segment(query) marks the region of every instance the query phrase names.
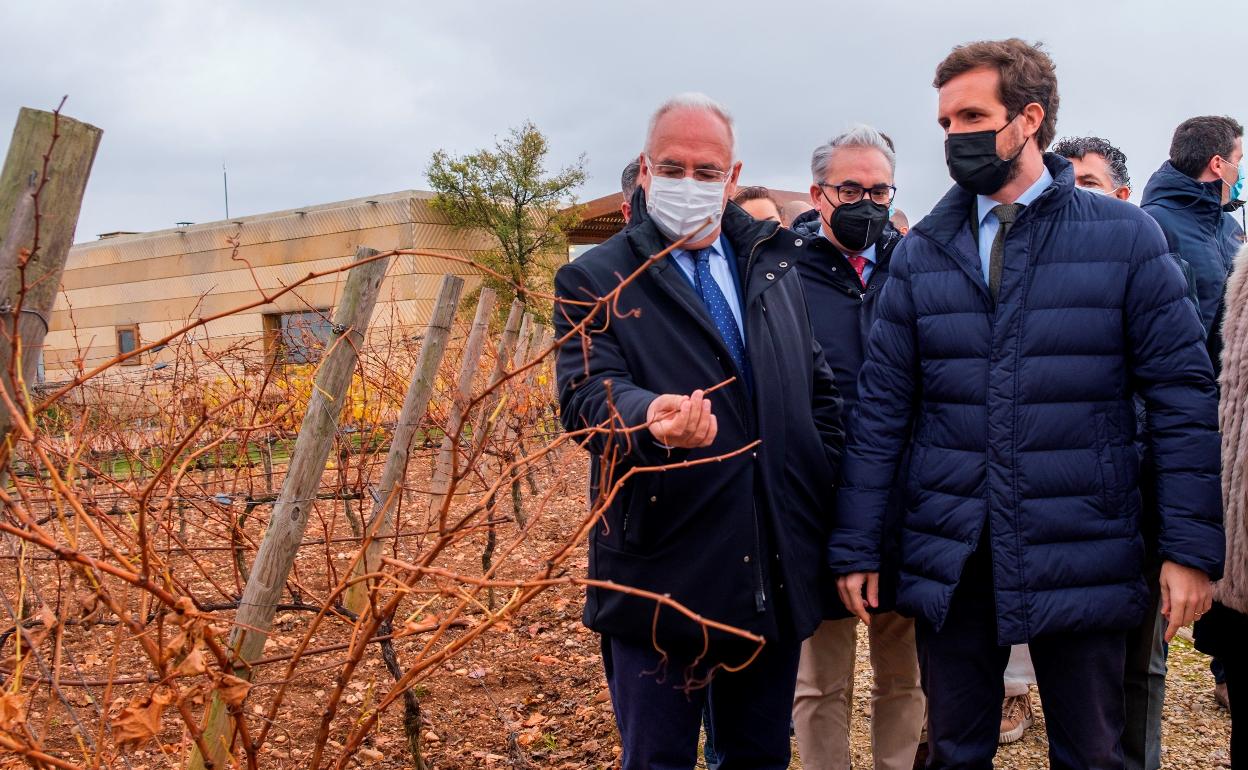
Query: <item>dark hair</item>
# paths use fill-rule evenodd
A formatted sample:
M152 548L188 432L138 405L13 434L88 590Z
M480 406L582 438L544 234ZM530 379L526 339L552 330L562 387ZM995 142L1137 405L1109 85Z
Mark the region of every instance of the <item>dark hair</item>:
M621 175L621 190L625 201L630 201L637 187L640 170L640 161L634 158L624 169Z
M779 216L781 212L781 207L779 202L766 187L760 186L747 186L739 189L732 197L733 202L739 205L751 200L767 200L771 202L775 208Z
M1244 135L1243 126L1233 118L1222 116L1201 116L1187 119L1176 128L1172 140L1169 159L1172 165L1179 171L1192 178L1199 177L1213 156L1220 156L1228 160L1234 148L1235 139Z
M1056 136L1056 121L1060 100L1058 91L1055 64L1039 43L1033 45L1016 38L1002 41L981 41L958 46L937 66L933 84L938 90L955 77L975 69L988 68L997 71L999 75L998 97L1005 107L1010 118L1017 116L1028 104L1037 103L1044 109L1044 118L1036 134L1037 145L1043 152Z
M1127 166L1127 156L1119 149L1101 137L1067 137L1057 142L1052 151L1059 156L1069 159L1082 159L1089 153L1102 156L1108 165L1113 183L1120 187L1132 187Z

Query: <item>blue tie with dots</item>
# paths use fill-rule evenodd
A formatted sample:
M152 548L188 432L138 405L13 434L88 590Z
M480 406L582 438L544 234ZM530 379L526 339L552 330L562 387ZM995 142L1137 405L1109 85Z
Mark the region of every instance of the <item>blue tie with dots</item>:
M710 258L714 251L709 247L694 252L696 285L706 307L738 370L742 375L747 388L751 385L751 378L742 335L726 299L710 271Z

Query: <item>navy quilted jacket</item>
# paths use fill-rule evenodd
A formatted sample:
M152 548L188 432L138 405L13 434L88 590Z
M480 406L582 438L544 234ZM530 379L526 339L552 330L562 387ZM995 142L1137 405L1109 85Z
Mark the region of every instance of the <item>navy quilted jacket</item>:
M1134 395L1144 398L1155 450L1161 557L1220 576L1223 562L1216 393L1199 318L1186 296L1183 278L1156 223L1133 205L1076 189L1069 161L1045 155L1056 182L1020 214L1009 234L999 302L993 307L969 222L973 196L955 186L895 251L859 383L860 405L853 418L828 553L836 574L877 570L893 470L913 432L915 439L902 529L899 609L941 627L965 561L984 535L992 553L999 643L1017 644L1044 633L1127 628L1141 621L1146 606Z

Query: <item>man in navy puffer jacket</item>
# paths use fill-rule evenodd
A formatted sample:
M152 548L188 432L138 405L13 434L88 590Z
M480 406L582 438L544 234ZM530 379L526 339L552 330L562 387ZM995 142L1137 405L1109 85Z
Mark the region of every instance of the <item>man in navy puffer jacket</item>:
M1244 232L1227 211L1235 207L1232 191L1245 195L1235 187L1243 155L1243 127L1230 117L1202 116L1184 121L1174 132L1169 158L1151 177L1144 190L1142 206L1161 226L1170 250L1190 266L1193 284L1215 371L1219 368L1221 347L1220 318L1225 285L1236 253L1244 242Z
M1028 641L1046 711L1052 768L1122 768L1124 632L1142 621L1146 606L1133 397L1144 398L1155 455L1163 611L1169 618L1168 636L1207 608L1223 561L1215 390L1200 321L1185 294L1184 281L1155 221L1128 204L1076 189L1068 160L1042 153L1054 136L1058 98L1054 64L1040 48L1015 40L959 46L936 70L940 124L946 129L946 160L957 184L896 250L863 367L829 547L829 561L845 604L865 619L875 598L885 517L897 463L914 435L901 539L898 608L916 616L916 638L929 706L930 768L990 768L996 748L1008 645Z

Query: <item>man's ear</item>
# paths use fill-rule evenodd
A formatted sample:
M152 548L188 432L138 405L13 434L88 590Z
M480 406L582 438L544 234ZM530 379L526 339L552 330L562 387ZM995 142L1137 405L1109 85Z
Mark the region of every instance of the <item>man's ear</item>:
M1030 137L1037 135L1039 130L1042 125L1045 118L1045 110L1039 103L1031 102L1025 106L1020 114L1024 124L1024 129ZM1045 149L1040 147L1041 152Z
M1225 170L1224 166L1228 163L1219 155L1215 154L1210 157L1206 167L1206 172L1216 178L1225 182Z
M734 165L729 175L726 186L726 202L731 200L736 194L738 190L738 181L742 165L741 161L737 161Z
M1113 196L1121 200L1126 201L1130 198L1132 191L1130 187L1125 186L1121 186L1114 191Z
M812 184L810 188L810 199L811 203L816 209L820 208L820 200L822 189L818 184Z

